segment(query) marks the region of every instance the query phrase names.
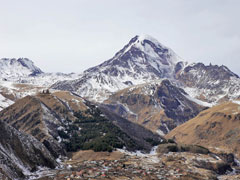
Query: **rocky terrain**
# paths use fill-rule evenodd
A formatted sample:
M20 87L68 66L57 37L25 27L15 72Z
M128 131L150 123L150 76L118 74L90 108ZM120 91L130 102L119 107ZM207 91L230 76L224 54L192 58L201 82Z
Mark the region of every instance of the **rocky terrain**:
M62 169L49 171L38 171L41 176L40 180L51 180L56 178L60 180L67 179L67 180L84 179L102 179L106 180L111 179L119 180L124 179L144 180L157 179L166 179L175 180L179 179L186 180L192 180L196 179L203 180L211 180L227 177L221 175L233 170L232 168L239 168L231 163L235 160L229 161L216 154L210 153L207 149L196 146L191 146L191 151L187 150L180 152L168 150L162 154L164 147L160 145L157 149L153 150L150 154L143 154L139 152L133 153L121 150L110 153L106 152L80 151L72 155L72 159L64 162ZM174 146L174 143L169 143ZM184 146L185 148L190 146Z
M174 51L160 43L155 39L149 36L136 36L109 60L105 61L99 65L88 69L81 74L46 73L39 68L30 60L26 58L11 59L7 58L0 59L0 179L68 179L141 179L237 179L239 171L239 139L238 123L239 119L240 77L224 66L206 65L199 63L189 63L180 58Z
M207 107L208 104L203 102L196 99L191 98L184 90L177 87L172 84L169 80L165 79L165 80L142 84L137 86L133 86L119 91L110 96L104 103L107 108L115 112L121 116L130 120L134 122L142 125L153 131L157 132L162 135L167 134L171 130L181 124L194 117L200 112Z
M215 104L228 101L228 100L232 100L240 97L240 80L239 76L232 72L225 66L209 65L205 65L202 63L195 63L188 65L184 64L183 62L179 62L176 66L176 73L175 78L182 83L183 83L183 87L187 93L191 96L210 103Z
M136 36L131 39L129 43L125 46L118 52L115 55L112 59L108 60L97 66L91 68L85 71L84 72L82 77L76 80L69 81L58 82L51 87L57 89L74 91L81 96L86 97L91 100L101 101L105 99L112 93L127 87L144 83L153 80L157 80L161 78L171 78L173 77L175 65L177 61L181 60L172 50L166 47L153 38L149 36Z
M164 139L139 125L133 123L116 115L111 114L103 108L102 112L93 104L83 99L68 92L62 92L60 91L52 93L45 91L34 96L27 96L18 100L12 105L0 112L0 117L4 130L1 135L2 139L1 144L3 147L7 146L14 146L10 149L3 149L4 155L16 151L16 155L9 160L7 157L3 164L1 172L12 177L24 178L23 170L27 169L29 173L24 175L31 174L38 170L37 166L43 166L52 168L57 158L66 156L68 152L76 151L80 149L92 149L95 151L111 151L115 148L124 148L133 151L139 150L149 152L154 145L163 141ZM40 158L38 161L34 159L27 164L27 160L21 158L28 158L28 154L32 158ZM12 130L15 134L13 138L10 132L6 134L7 129ZM20 165L16 166L13 162L18 159ZM13 165L9 164L5 169L6 161L10 161ZM18 138L23 147L18 147ZM15 167L15 170L8 170L11 166ZM41 150L36 149L36 145L41 147ZM25 139L28 146L24 147ZM35 146L31 145L28 141L35 144ZM11 173L16 170L17 174ZM48 157L44 158L47 156L43 153L47 153ZM38 157L37 153L41 153ZM11 139L9 141L6 137ZM18 171L19 166L21 167Z
M58 165L55 159L50 153L45 146L34 138L8 125L4 122L0 121L0 177L3 176L13 179L22 179L28 176L33 172L39 169L40 166L51 168L54 168Z

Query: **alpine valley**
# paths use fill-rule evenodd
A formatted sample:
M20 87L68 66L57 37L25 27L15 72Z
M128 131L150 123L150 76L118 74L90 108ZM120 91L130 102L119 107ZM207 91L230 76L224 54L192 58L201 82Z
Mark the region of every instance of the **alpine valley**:
M83 179L175 179L189 180L200 179L239 179L240 164L238 160L240 156L240 77L225 66L211 65L206 65L200 62L192 63L183 60L172 50L148 35L134 36L127 44L110 59L79 74L75 73L66 74L62 73L47 73L35 66L33 61L26 58L0 58L0 179L39 179L43 180L58 179L62 180Z

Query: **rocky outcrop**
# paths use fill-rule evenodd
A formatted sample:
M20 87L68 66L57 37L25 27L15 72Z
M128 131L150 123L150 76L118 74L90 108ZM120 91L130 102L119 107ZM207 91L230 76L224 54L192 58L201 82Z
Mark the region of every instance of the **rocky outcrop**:
M57 164L53 157L44 145L31 136L19 131L12 127L8 125L4 122L0 121L0 173L9 178L14 179L24 179L33 172L37 170L39 166L51 168L55 168Z

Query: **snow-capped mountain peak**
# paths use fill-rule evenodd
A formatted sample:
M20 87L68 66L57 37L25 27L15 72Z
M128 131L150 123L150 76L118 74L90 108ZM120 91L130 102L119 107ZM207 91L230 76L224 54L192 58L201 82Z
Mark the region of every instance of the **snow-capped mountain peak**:
M21 77L32 76L43 73L41 69L35 66L33 62L30 60L26 58L17 58L19 59L11 58L3 58L1 59L0 60L0 77L3 79L13 81L20 78Z
M67 89L71 86L71 90L76 92L80 95L86 97L93 98L98 100L102 100L111 93L116 91L130 86L144 83L162 78L167 78L174 79L175 66L177 62L182 60L170 49L160 43L155 39L150 36L144 35L136 36L131 39L128 44L124 46L121 50L116 53L113 58L110 59L97 66L91 68L85 71L80 79L68 82L60 83L53 85L54 88Z
M182 60L174 51L160 43L159 41L152 37L148 35L138 35L133 38L130 41L123 49L116 53L116 54L113 58L113 59L117 59L123 56L127 53L133 54L135 53L139 53L138 55L140 56L141 54L147 56L152 59L154 59L157 61L159 61L164 65L176 64L178 61L182 61Z
M25 67L31 70L34 74L32 74L32 75L44 73L43 72L41 69L34 65L34 62L30 60L27 58L20 58L16 60Z
M121 50L116 53L114 57L107 61L99 65L89 69L84 72L102 72L108 75L115 76L118 74L124 74L122 70L125 70L128 75L130 73L135 74L147 74L152 73L154 78L159 77L163 78L164 77L171 77L174 71L174 68L177 62L183 60L178 56L177 56L175 52L160 43L155 39L147 35L143 35L139 36L137 35L130 40L128 44L124 46Z

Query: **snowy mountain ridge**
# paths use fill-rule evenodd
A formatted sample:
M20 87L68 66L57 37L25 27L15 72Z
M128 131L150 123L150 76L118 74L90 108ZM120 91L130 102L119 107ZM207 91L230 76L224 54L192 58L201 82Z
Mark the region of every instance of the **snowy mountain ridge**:
M0 60L0 75L2 79L10 80L13 81L20 77L32 76L43 73L41 69L35 66L33 62L30 60L26 58L21 58L17 59L13 58L3 58L1 59Z
M58 82L51 87L64 90L69 90L74 91L80 95L96 101L103 101L112 93L130 86L145 83L151 81L157 80L162 78L166 78L173 79L174 77L175 66L177 62L183 60L175 54L172 50L166 47L161 44L155 39L149 36L136 36L130 40L130 42L119 51L115 55L114 57L108 60L97 66L90 68L84 72L82 77L76 80L68 81Z
M0 80L5 81L7 81L15 83L24 83L47 87L56 82L62 80L70 80L74 79L79 78L79 75L75 73L66 74L62 73L46 73L36 66L35 66L34 62L27 58L17 58L19 59L13 58L3 58L1 59L0 60Z
M134 36L120 51L119 51L110 59L98 65L88 69L81 74L48 73L44 73L40 68L36 67L32 61L26 58L12 59L5 58L0 60L0 80L16 83L28 84L61 90L71 91L81 96L98 102L102 102L107 99L110 95L122 89L141 84L157 81L165 78L169 80L185 90L191 96L206 102L215 104L225 99L235 99L240 97L240 78L224 66L205 65L201 63L188 63L178 56L174 51L160 43L152 37L147 35Z
M225 66L209 65L205 65L202 63L188 63L178 56L174 51L158 42L157 40L147 35L142 35L140 36L136 36L130 40L128 44L115 54L115 56L99 65L86 70L80 78L72 81L61 81L53 84L52 88L63 90L68 90L73 91L79 95L95 101L101 102L108 98L113 93L128 87L156 81L165 78L169 79L180 87L184 89L194 98L213 104L215 104L225 99L234 99L240 97L240 78L226 67Z

